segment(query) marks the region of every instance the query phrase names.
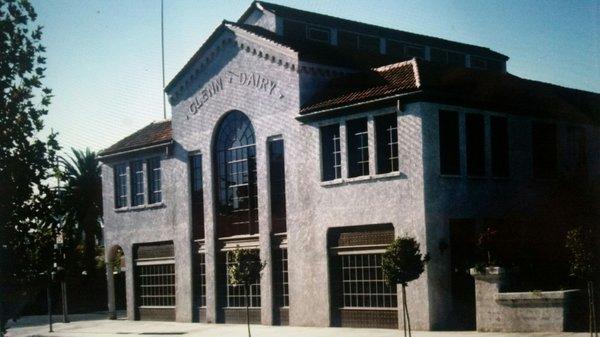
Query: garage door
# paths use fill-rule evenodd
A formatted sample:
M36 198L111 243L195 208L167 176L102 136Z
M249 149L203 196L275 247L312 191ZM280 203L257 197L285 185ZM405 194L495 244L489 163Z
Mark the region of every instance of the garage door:
M136 247L135 273L136 291L136 305L137 317L141 320L150 320L175 321L175 291L176 287L175 272L174 251L172 243L159 243L155 244L141 245Z

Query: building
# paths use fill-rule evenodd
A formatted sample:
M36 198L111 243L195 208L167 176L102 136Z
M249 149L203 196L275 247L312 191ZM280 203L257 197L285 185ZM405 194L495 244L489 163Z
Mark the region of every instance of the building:
M600 95L520 78L506 72L507 56L482 47L399 31L257 1L235 22L223 21L166 88L172 110L172 120L152 123L101 152L106 256L108 262L120 246L126 266L127 311L129 319L159 319L216 323L245 321L243 291L226 283L227 252L239 246L258 250L267 264L260 282L250 289L251 320L256 323L310 326L355 326L398 327L398 292L384 283L379 265L382 250L396 235L413 235L432 258L425 273L408 288L413 326L424 330L474 327L473 280L466 276L467 246L472 246L476 230L488 219L500 219L517 205L531 205L549 193L556 177L576 175L592 186L598 186ZM109 309L114 312L114 285L109 265Z

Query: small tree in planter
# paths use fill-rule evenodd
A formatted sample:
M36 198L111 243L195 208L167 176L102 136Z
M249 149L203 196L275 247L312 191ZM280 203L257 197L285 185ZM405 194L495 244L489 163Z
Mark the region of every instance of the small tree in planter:
M406 289L407 283L413 280L418 279L423 272L425 264L429 259L427 253L424 258L420 251L420 245L414 238L406 236L397 238L387 247L386 251L383 255L382 262L382 270L387 283L391 286L402 285L403 326L405 337L408 330L408 335L411 336L410 320L406 298Z
M589 330L591 336L598 336L597 320L595 308L594 281L599 271L600 257L594 244L595 236L591 229L584 229L584 227L578 227L567 232L566 241L566 247L569 252L570 269L572 275L587 282L589 317Z
M229 283L238 286L243 286L244 288L246 308L246 317L248 332L248 337L251 336L249 320L249 290L251 285L259 281L262 271L266 265L266 262L261 262L258 250L242 249L238 248L232 252L232 262L228 268Z

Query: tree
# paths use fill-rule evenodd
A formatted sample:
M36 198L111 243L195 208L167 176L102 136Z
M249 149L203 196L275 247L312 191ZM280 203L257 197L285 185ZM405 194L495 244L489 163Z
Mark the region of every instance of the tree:
M410 319L406 299L406 287L409 281L418 279L423 272L425 264L430 260L427 254L423 257L420 251L420 245L413 237L403 236L395 239L387 248L382 259L382 270L387 283L393 287L400 283L402 287L402 296L404 331L404 335L411 335Z
M51 266L52 248L56 232L56 220L53 216L55 209L55 192L48 182L55 168L56 153L59 149L55 133L51 132L45 140L40 135L44 127L42 117L47 114L52 95L51 90L43 86L41 81L44 77L45 49L41 44L42 28L33 26L37 16L33 7L28 1L0 0L0 277L0 335L4 333L7 320L18 316L19 305L23 305L24 299L30 296L43 280L41 273L48 273Z
M571 274L587 283L588 302L589 314L589 327L590 335L598 335L597 321L595 307L594 280L598 275L600 262L600 258L595 243L596 238L592 230L582 227L577 227L567 232L566 241L566 247L569 253L569 258Z
M242 249L238 247L233 252L228 253L232 255L231 263L228 268L229 283L238 286L243 286L245 295L246 313L246 317L248 333L248 337L251 337L249 319L249 289L252 284L259 282L262 271L267 263L261 262L258 250Z
M101 239L101 229L100 222L102 211L101 170L96 153L87 148L84 152L72 148L73 156L59 159L62 165L61 177L65 184L60 191L60 195L63 217L63 234L65 238L65 248L70 252L67 256L75 257L78 246L82 243L83 253L83 259L82 264L83 268L90 276L97 268L96 255L96 241ZM80 261L70 261L74 264Z

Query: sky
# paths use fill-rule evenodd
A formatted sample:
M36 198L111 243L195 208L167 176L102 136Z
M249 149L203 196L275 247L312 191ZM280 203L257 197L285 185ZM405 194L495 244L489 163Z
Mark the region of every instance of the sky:
M72 148L101 150L148 124L163 119L162 93L160 0L68 0L32 0L38 14L37 23L45 27L43 41L47 49L47 70L44 84L53 90L54 97L45 120L46 131L53 130L59 133L59 142L66 153ZM600 1L513 1L468 0L454 1L437 0L413 1L385 0L270 0L274 3L377 25L486 47L509 56L507 70L517 76L600 93ZM236 0L164 0L165 67L166 83L170 81L222 20L237 20L252 2ZM171 115L167 101L167 118Z

